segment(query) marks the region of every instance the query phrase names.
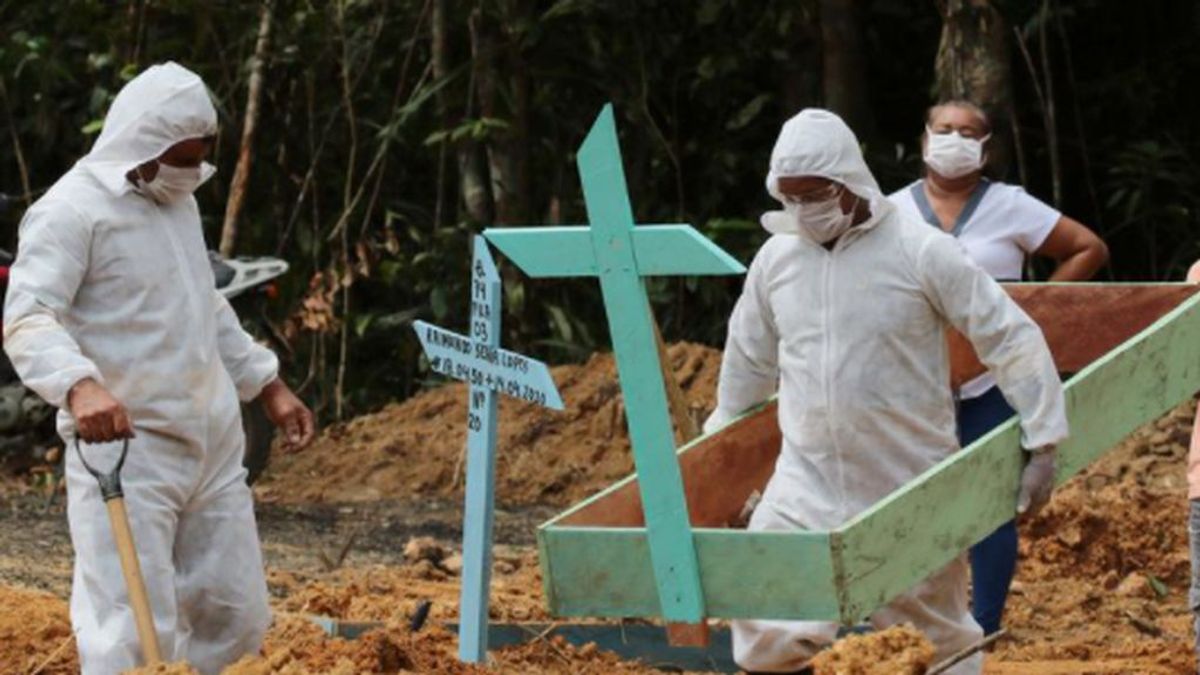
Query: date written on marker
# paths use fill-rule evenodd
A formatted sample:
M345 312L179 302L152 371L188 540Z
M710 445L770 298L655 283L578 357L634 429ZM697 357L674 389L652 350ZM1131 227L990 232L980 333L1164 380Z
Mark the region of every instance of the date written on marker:
M564 406L546 365L540 362L510 351L485 345L466 337L420 321L414 321L414 327L433 371L478 386L488 388L503 394L562 411Z

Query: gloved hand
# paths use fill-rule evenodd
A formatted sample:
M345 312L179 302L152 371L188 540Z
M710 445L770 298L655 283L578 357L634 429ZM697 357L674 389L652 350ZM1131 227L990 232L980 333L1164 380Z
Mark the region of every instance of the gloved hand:
M1017 509L1019 514L1034 514L1049 501L1054 485L1056 470L1056 450L1051 446L1032 454L1021 475Z

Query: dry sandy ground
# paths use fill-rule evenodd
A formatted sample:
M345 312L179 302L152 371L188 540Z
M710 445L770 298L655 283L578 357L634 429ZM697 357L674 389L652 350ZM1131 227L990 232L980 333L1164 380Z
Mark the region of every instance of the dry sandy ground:
M455 662L453 636L439 626L456 614L457 580L451 547L460 534L459 483L454 472L462 442L463 391L452 385L329 430L311 451L275 462L272 478L260 488L260 524L277 618L263 658L238 665L236 673L474 672ZM1195 673L1191 651L1184 469L1194 407L1189 404L1140 431L1061 490L1044 513L1022 527L1022 562L1007 621L1010 633L988 656L986 672L1000 674ZM497 558L492 618L501 621L546 620L532 539L534 527L561 506L604 486L631 469L620 398L610 357L596 356L586 365L555 369L569 409L565 415L512 403L502 429ZM46 510L37 491L9 479L0 498L0 673L69 673L77 668L64 599L69 590L71 553L60 501ZM515 673L613 673L650 671L595 650L539 639L528 646L496 652L496 671ZM922 647L902 635L840 645L828 672L920 672ZM698 418L710 407L719 355L702 347L676 344L670 352ZM380 621L384 627L354 642L326 637L302 616L313 612L351 621ZM428 628L412 634L407 623L419 602L433 601ZM425 535L441 543L429 555L405 554L406 543Z

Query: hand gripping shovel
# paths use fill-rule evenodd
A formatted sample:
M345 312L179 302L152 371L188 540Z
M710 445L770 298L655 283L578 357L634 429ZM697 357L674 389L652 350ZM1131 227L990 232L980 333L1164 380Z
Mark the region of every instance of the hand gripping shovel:
M75 448L85 469L98 480L102 498L105 502L131 605L134 612L136 627L146 665L153 665L162 661L152 614L125 507L120 477L120 473L129 448L129 441L125 440L119 459L110 473L103 474L89 464L83 456L78 438L75 438Z

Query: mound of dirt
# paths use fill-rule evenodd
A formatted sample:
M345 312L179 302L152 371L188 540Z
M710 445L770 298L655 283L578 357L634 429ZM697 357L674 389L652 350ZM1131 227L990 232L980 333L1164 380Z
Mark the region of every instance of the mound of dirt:
M285 571L272 571L268 579L277 618L267 637L263 657L248 657L224 671L228 675L264 675L269 672L296 675L414 672L435 674L464 673L644 673L657 672L639 665L622 662L615 655L590 647L576 648L559 640L537 640L529 644L492 651L492 671L465 665L457 660L457 637L442 626L457 619L459 580L451 563L456 554L446 548L433 551L427 540L413 540L411 548L422 553L403 565L340 569L313 579ZM548 621L541 595L541 579L535 551L497 547L491 587L490 620L500 622ZM346 622L376 622L382 625L355 640L329 637L306 616L318 615ZM422 602L432 603L424 628L416 634L410 630L410 620Z
M1110 589L1135 571L1175 585L1186 583L1190 574L1187 537L1186 461L1195 405L1189 402L1138 431L1056 492L1052 503L1023 529L1023 565L1037 577L1069 576L1101 580Z
M415 634L403 626L389 625L367 633L354 640L331 638L310 621L294 616L285 616L277 619L270 631L261 657L246 657L223 671L225 675L355 675L369 673L413 672L433 675L503 673L652 673L659 672L640 665L623 662L613 654L599 651L592 645L577 648L559 639L535 641L524 645L492 651L488 669L461 663L457 660L457 638L453 633L436 626Z
M591 672L596 673L643 674L660 672L640 665L624 662L611 653L601 652L593 644L578 648L557 638L493 651L487 668L460 663L457 656L457 636L438 626L415 633L400 625L389 625L370 631L353 640L329 637L320 627L303 616L279 615L268 632L261 656L246 656L223 670L223 675L352 675L410 673L433 675L484 675L490 673L530 674ZM194 675L198 672L185 663L172 663L134 669L127 675Z
M1021 525L1021 561L1005 621L1009 633L986 658L985 674L1195 673L1187 592L1190 578L1187 538L1186 455L1195 407L1191 402L1144 427L1060 489L1047 509ZM226 671L237 675L382 672L483 673L456 661L456 640L441 625L456 618L460 559L447 543L413 540L404 564L349 567L323 572L271 569L268 579L277 616L262 656L245 659ZM328 431L315 449L279 461L264 494L275 499L348 501L458 492L454 470L464 438L465 389L452 385ZM569 412L557 413L511 401L505 402L499 462L500 498L517 503L574 501L632 470L612 357L599 355L584 365L555 369ZM26 588L0 586L0 663L18 672L69 673L79 670L64 600ZM918 634L895 629L839 643L818 661L818 672L859 673L917 671L928 666ZM540 640L493 652L495 673L640 673L652 671L589 647L578 649L554 640ZM535 550L497 547L491 618L498 621L547 621ZM720 354L692 344L672 347L671 361L698 417L711 407ZM310 613L350 622L378 622L379 627L355 641L329 637L306 617ZM408 621L424 600L433 602L425 630L412 633Z
M467 390L464 384L452 384L422 393L406 401L325 430L311 448L292 456L277 456L257 490L260 500L288 503L348 502L430 495L454 496L462 493L462 454L465 446ZM498 502L509 505L538 504L564 505L580 500L632 472L633 467L621 393L612 354L596 354L584 364L557 367L551 371L565 402L565 411L560 412L501 396L496 478ZM701 422L713 406L721 352L701 345L679 342L668 349L668 361L687 396L693 417Z
M444 548L442 557L423 557L402 565L339 569L310 578L294 572L270 570L268 580L276 619L267 634L262 656L247 656L224 670L225 675L349 675L408 672L436 675L466 673L653 673L659 671L624 661L591 645L577 648L557 638L536 640L523 645L492 650L490 670L462 664L457 659L457 637L442 625L457 618L458 577L444 568L455 554ZM32 672L65 674L79 672L65 602L47 593L0 585L0 663L2 672ZM498 549L491 593L492 621L548 621L542 605L536 554L531 550ZM373 622L380 625L353 640L331 637L311 619L314 614L345 622ZM197 672L183 662L135 669L133 675L188 675ZM411 617L421 600L433 603L422 631L410 630Z
M813 675L921 675L931 666L935 655L935 649L925 636L910 625L904 624L890 627L882 631L861 635L851 635L838 641L830 648L819 653L812 661Z
M1196 672L1192 648L1192 618L1187 599L1190 576L1187 524L1186 460L1196 403L1190 402L1141 429L1057 491L1051 504L1033 519L1021 525L1021 561L1005 621L1011 636L999 643L989 659L988 673L1177 673Z
M68 675L79 671L78 657L65 601L49 593L13 586L0 586L0 649L0 664L4 672L32 673L36 672L47 675Z
M453 553L448 554L437 560L422 558L400 566L377 565L345 568L313 577L285 570L269 570L268 583L277 612L316 615L352 622L374 621L404 625L423 601L432 602L428 622L433 623L457 619L459 579L452 563ZM549 621L541 594L541 574L535 550L496 547L491 585L490 619L504 622Z

